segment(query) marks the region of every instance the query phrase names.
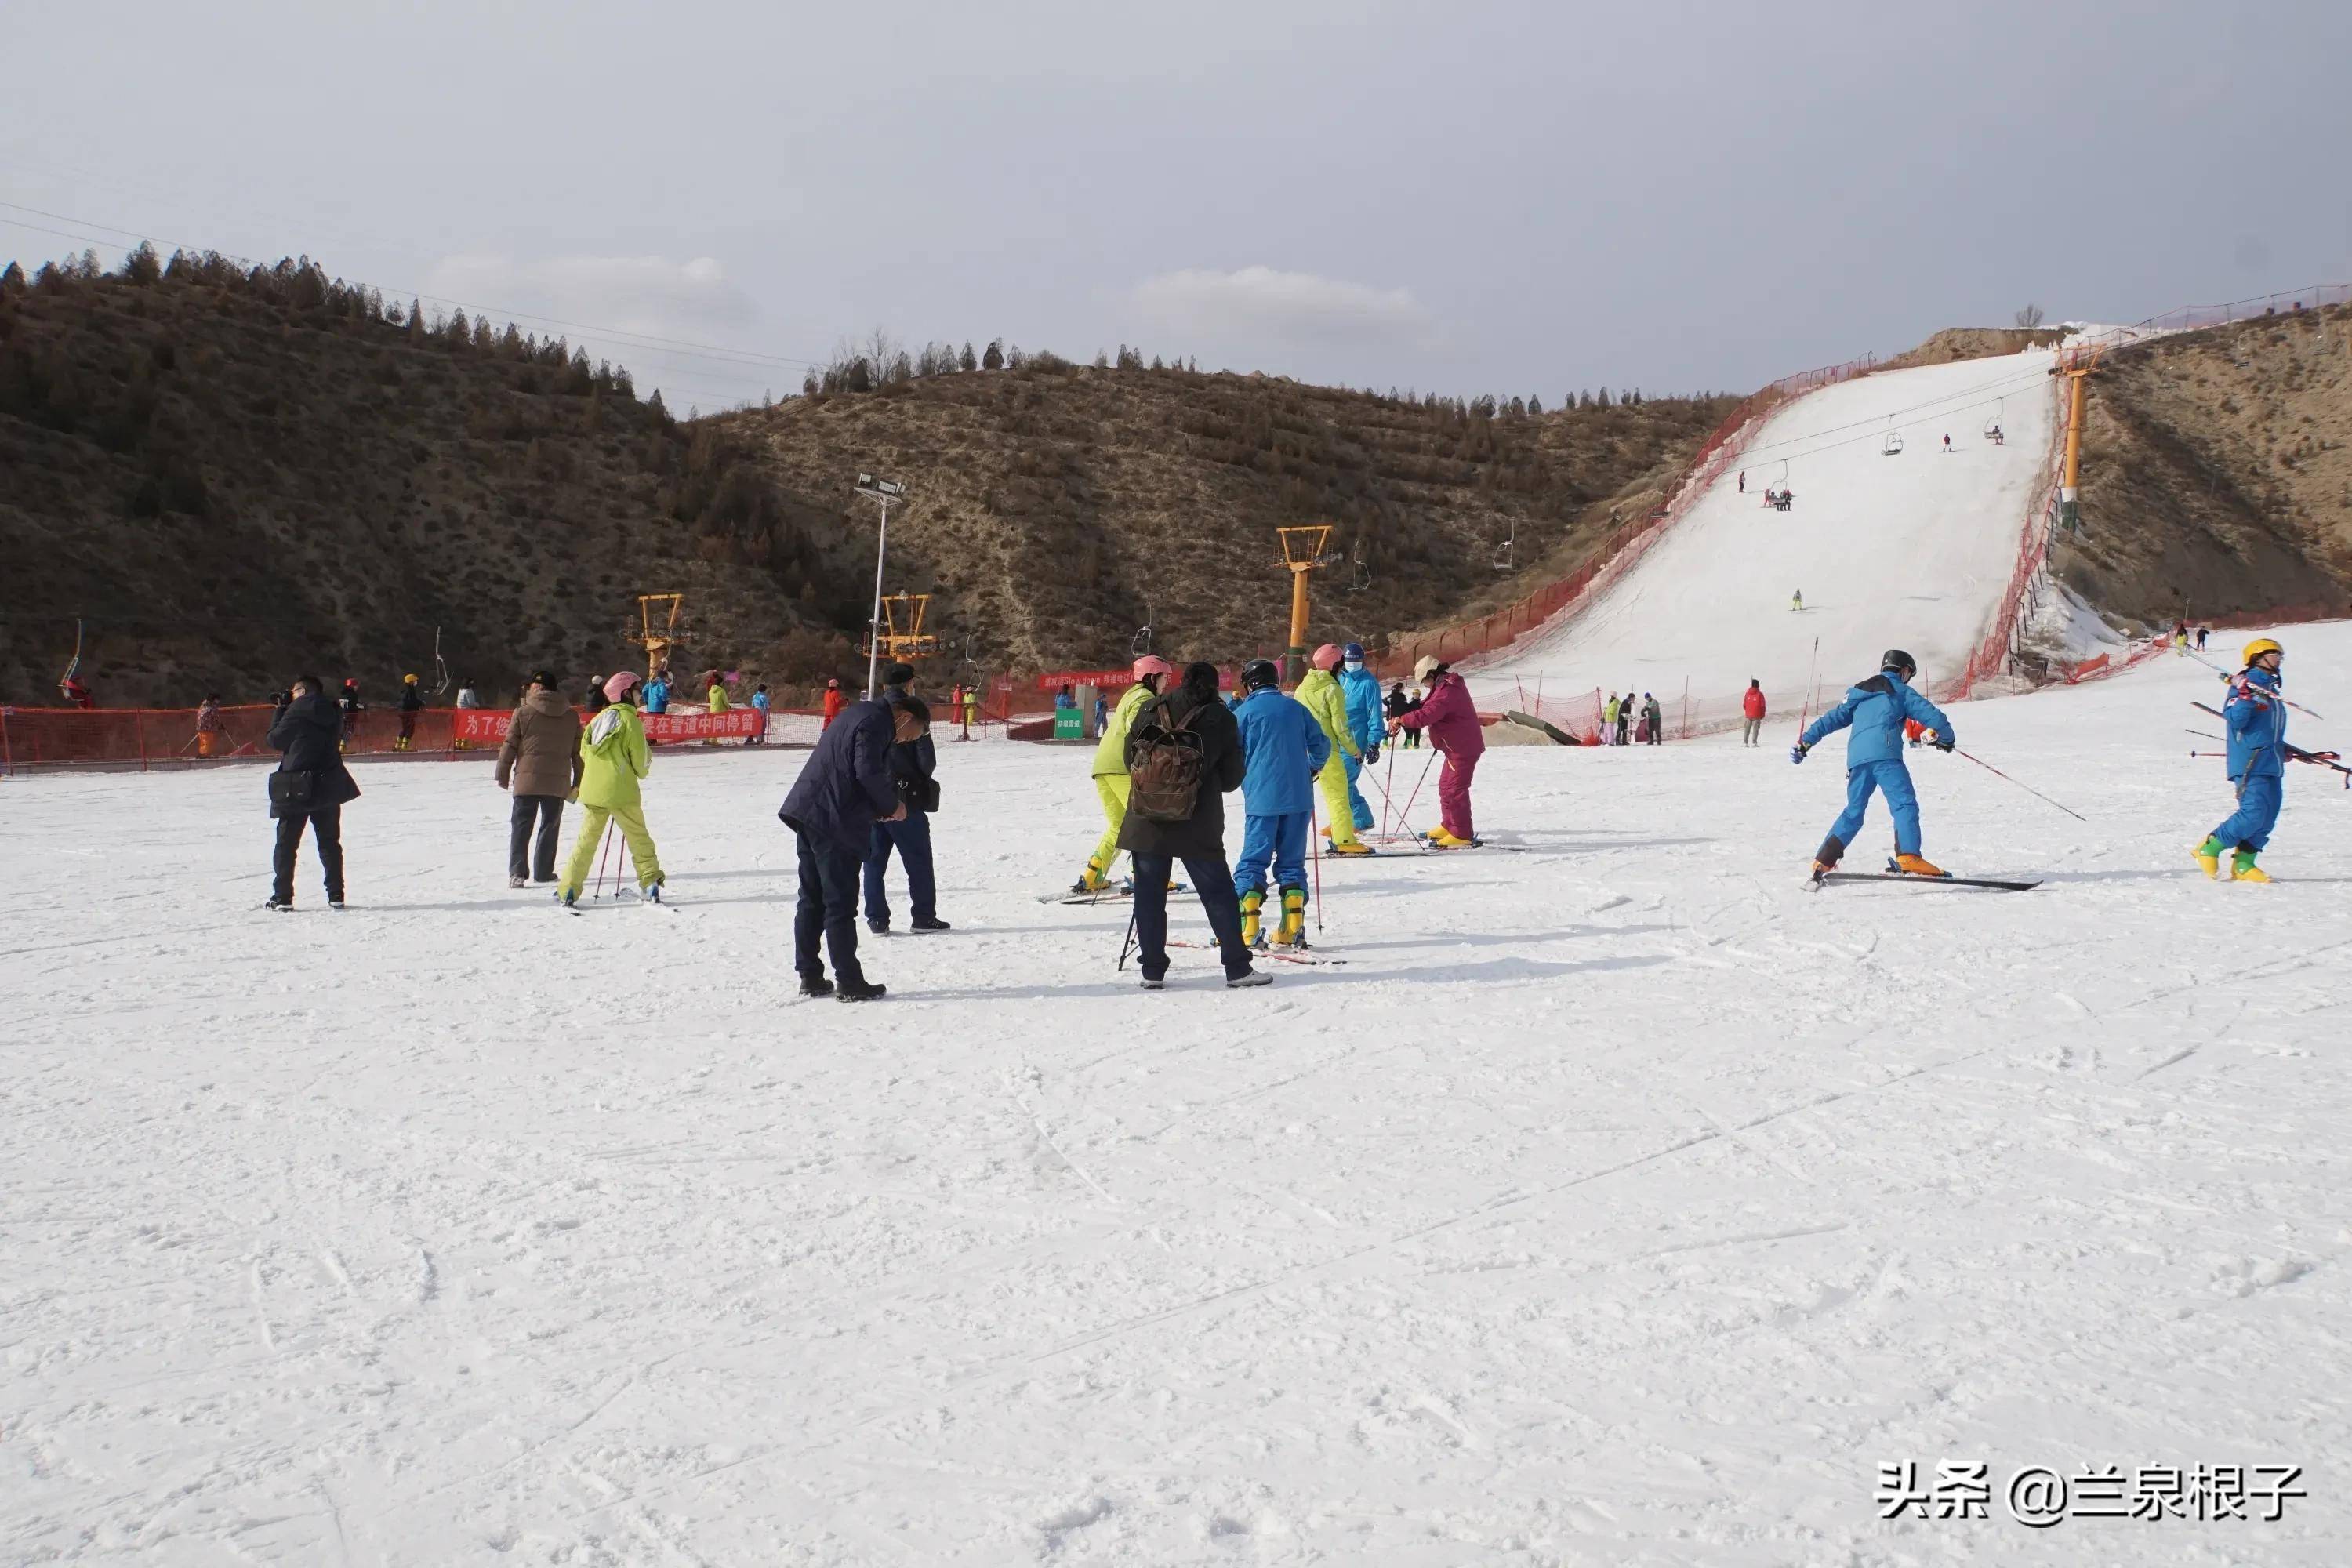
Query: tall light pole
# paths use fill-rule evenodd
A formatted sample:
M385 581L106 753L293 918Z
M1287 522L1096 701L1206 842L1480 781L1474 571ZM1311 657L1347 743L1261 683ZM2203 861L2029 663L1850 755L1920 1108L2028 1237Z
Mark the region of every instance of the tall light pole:
M905 486L867 473L859 474L856 491L877 500L882 512L877 538L877 561L872 612L869 621L869 665L866 699L872 700L877 691L878 656L884 574L887 548L887 511L890 503L908 499Z

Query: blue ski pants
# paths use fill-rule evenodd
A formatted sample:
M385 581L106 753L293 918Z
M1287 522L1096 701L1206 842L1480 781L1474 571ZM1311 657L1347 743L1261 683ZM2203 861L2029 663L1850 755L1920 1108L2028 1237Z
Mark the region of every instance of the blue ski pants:
M1306 852L1311 813L1298 812L1276 816L1247 816L1242 852L1234 866L1233 879L1236 896L1266 890L1266 868L1271 864L1276 889L1307 888Z
M867 854L863 865L863 889L866 918L870 924L888 925L892 913L886 891L886 874L894 847L903 861L908 886L911 919L920 920L936 918L936 889L929 815L910 810L907 817L896 822L876 822L872 827Z
M2212 830L2212 835L2226 846L2259 851L2265 847L2283 806L2283 781L2278 775L2253 775L2243 778L2238 785L2238 807L2235 813Z
M1863 825L1873 793L1883 794L1894 824L1897 854L1919 855L1922 842L1918 806L1910 774L1900 757L1860 764L1849 770L1847 804L1830 831L1841 845L1851 846Z
M1351 808L1353 826L1360 834L1374 827L1374 816L1357 784L1364 763L1360 756L1343 754L1348 787L1348 797Z

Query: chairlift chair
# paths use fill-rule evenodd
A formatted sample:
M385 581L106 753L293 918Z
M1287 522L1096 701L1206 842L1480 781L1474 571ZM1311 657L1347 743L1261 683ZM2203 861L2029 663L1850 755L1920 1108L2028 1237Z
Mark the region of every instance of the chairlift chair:
M2005 411L2005 396L1999 401L1995 415L1988 419L1981 430L1982 437L1998 445L2005 443L2001 421L2002 416Z
M1512 535L1498 544L1494 553L1493 567L1496 572L1508 572L1513 569L1516 536L1515 527Z
M1352 563L1350 592L1360 593L1369 588L1371 583L1371 574L1368 560L1358 560Z
M1895 429L1890 421L1882 447L1882 455L1891 456L1899 455L1905 450L1905 441L1899 430Z

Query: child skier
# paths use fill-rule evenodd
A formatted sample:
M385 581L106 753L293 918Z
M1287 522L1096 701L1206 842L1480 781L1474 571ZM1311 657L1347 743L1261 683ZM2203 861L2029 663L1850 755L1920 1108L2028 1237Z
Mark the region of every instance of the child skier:
M583 771L576 796L584 809L579 837L558 884L557 895L566 908L573 907L594 866L608 824L618 823L635 868L640 890L648 900L659 903L664 877L642 810L638 782L649 773L650 754L641 721L629 695L638 678L626 670L613 675L604 688L609 703L588 726L582 748Z
M1346 699L1350 733L1360 755L1348 759L1347 773L1353 826L1360 834L1374 826L1374 817L1357 783L1361 767L1376 763L1387 734L1383 715L1383 700L1377 677L1365 668L1362 645L1351 642L1344 647L1339 678Z
M1433 657L1425 655L1416 665L1416 679L1429 683L1428 695L1417 708L1401 717L1398 725L1410 731L1426 728L1433 744L1446 758L1437 786L1443 824L1425 837L1433 847L1448 849L1477 847L1470 795L1472 779L1484 749L1483 732L1475 705L1462 679Z
M1889 869L1911 875L1937 878L1948 874L1921 857L1921 831L1916 795L1903 755L1903 721L1914 718L1927 728L1922 736L1940 751L1950 752L1955 743L1949 719L1908 685L1916 674L1916 661L1904 650L1891 649L1883 656L1879 673L1851 688L1843 701L1812 722L1790 753L1793 763L1802 763L1811 748L1827 736L1849 726L1847 804L1821 846L1811 868L1815 880L1834 868L1863 824L1872 793L1883 793L1894 820L1897 853Z
M1279 896L1279 919L1273 941L1283 946L1298 946L1303 939L1307 886L1306 855L1315 778L1331 756L1331 744L1309 710L1279 690L1279 671L1272 661L1261 658L1247 662L1241 673L1242 698L1234 713L1244 748L1245 833L1241 856L1234 869L1234 883L1242 910L1244 944L1259 944L1269 862Z
M2219 878L2221 855L2233 850L2232 880L2265 883L2273 879L2255 864L2276 823L2282 806L2286 711L2281 696L2283 648L2270 638L2256 638L2243 648L2243 671L2231 680L2223 710L2228 733L2227 774L2236 787L2237 809L2198 846L2194 856L2209 879Z
M1318 783L1323 801L1324 830L1335 855L1360 856L1373 852L1357 836L1351 795L1352 776L1360 763L1360 752L1352 732L1346 695L1335 672L1342 658L1338 646L1325 643L1311 655L1312 668L1295 691L1295 699L1315 716L1330 750L1318 772Z
M1109 872L1118 855L1118 838L1129 798L1129 784L1125 755L1126 741L1136 713L1157 694L1162 679L1174 672L1172 665L1156 656L1144 655L1131 665L1133 682L1099 728L1099 738L1091 770L1107 826L1071 890L1077 893L1099 892L1109 885Z

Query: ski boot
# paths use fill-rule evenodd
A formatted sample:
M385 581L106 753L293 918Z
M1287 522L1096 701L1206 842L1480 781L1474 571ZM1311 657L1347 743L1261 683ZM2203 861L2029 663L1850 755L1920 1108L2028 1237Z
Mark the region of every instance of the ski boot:
M1424 837L1424 841L1433 847L1443 849L1452 849L1470 847L1471 841L1455 837L1441 826L1430 830Z
M1375 853L1371 847L1356 838L1352 838L1344 843L1334 841L1329 847L1329 853L1336 857L1360 857L1370 856Z
M2219 879L2221 858L2227 848L2217 837L2209 836L2193 850L2193 856L2208 879Z
M1284 888L1281 896L1281 910L1279 922L1272 939L1275 946L1291 949L1303 949L1307 945L1305 935L1304 914L1307 900L1306 889L1299 888Z
M1928 878L1943 878L1950 874L1916 854L1900 853L1890 859L1887 867L1889 873Z
M2232 879L2241 882L2267 883L2273 880L2256 863L2257 850L2240 847L2233 855Z
M1110 885L1107 872L1090 858L1082 873L1069 890L1075 894L1097 894L1107 891Z
M1263 891L1254 890L1242 894L1240 903L1243 917L1242 938L1244 945L1255 948L1263 946L1262 911L1265 897Z

